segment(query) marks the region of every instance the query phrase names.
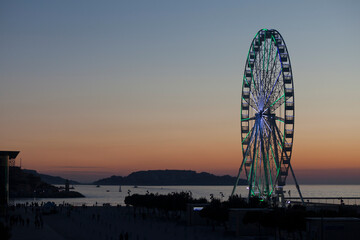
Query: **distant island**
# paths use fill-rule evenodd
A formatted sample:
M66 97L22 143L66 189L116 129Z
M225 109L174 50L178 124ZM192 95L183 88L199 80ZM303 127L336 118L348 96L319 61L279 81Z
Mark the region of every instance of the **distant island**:
M32 172L22 170L20 167L9 167L9 194L10 198L34 198L32 197L41 198L72 198L85 197L81 193L73 191L67 191L64 189L59 188L43 181L39 175ZM64 186L66 180L64 178Z
M196 171L186 170L150 170L146 171L140 171L134 172L125 177L121 176L112 176L108 178L101 179L97 181L93 182L93 184L98 185L140 185L145 186L168 185L200 185L204 186L209 185L234 185L237 177L232 177L228 175L221 176L217 176L206 172L197 173ZM247 180L243 179L240 179L238 185L247 185Z

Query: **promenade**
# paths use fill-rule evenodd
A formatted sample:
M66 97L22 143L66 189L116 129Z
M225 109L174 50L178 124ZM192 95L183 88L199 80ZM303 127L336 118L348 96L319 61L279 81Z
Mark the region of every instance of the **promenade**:
M35 240L50 239L54 240L71 239L75 240L84 239L93 239L116 240L120 239L143 240L149 240L153 239L164 240L173 240L182 239L197 240L206 239L210 240L221 239L236 239L232 236L224 236L224 227L218 227L214 229L210 226L187 226L184 220L179 220L177 216L173 215L167 217L160 213L147 213L146 209L141 214L138 210L135 214L133 208L129 207L112 207L108 206L100 207L75 207L67 206L65 207L58 207L58 213L41 216L43 224L40 226L35 226L36 211L27 210L23 207L18 208L14 211L9 212L9 215L20 216L25 220L23 225L20 221L12 225L12 240ZM29 224L26 223L26 219L29 219Z

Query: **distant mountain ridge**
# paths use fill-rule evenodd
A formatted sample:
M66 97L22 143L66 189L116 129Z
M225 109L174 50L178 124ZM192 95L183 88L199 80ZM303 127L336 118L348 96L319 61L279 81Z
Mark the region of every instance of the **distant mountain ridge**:
M139 185L146 186L153 185L151 186L160 185L234 185L237 177L232 177L228 175L221 176L217 176L206 172L197 173L196 171L188 170L150 170L146 171L140 171L134 172L125 177L119 176L113 176L96 181L92 184L101 185ZM247 185L247 180L239 179L239 185Z
M57 176L53 176L45 174L38 173L36 170L24 169L21 170L26 173L32 174L35 176L39 176L43 182L50 184L60 185L64 185L66 180L67 179ZM69 180L69 183L72 184L79 184L79 182L71 180Z

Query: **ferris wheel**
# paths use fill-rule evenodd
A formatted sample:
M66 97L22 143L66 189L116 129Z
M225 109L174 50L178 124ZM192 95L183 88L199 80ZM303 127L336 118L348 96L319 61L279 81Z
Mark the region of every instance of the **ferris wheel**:
M241 136L243 159L239 169L238 177L233 189L232 194L233 196L241 173L244 171L248 182L249 196L270 197L278 189L284 187L290 169L293 174L297 187L298 185L290 163L292 154L293 144L295 116L295 107L294 90L292 69L289 54L283 38L277 30L263 29L257 32L253 39L247 56L242 84L241 111ZM302 197L298 187L300 196Z

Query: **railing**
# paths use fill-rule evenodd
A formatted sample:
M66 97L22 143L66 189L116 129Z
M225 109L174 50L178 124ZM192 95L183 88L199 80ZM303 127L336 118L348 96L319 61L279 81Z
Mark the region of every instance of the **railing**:
M360 197L303 197L304 200L307 205L352 205L356 205L360 204ZM292 202L292 200L297 200L300 202L301 202L301 198L299 197L285 197L286 200Z

